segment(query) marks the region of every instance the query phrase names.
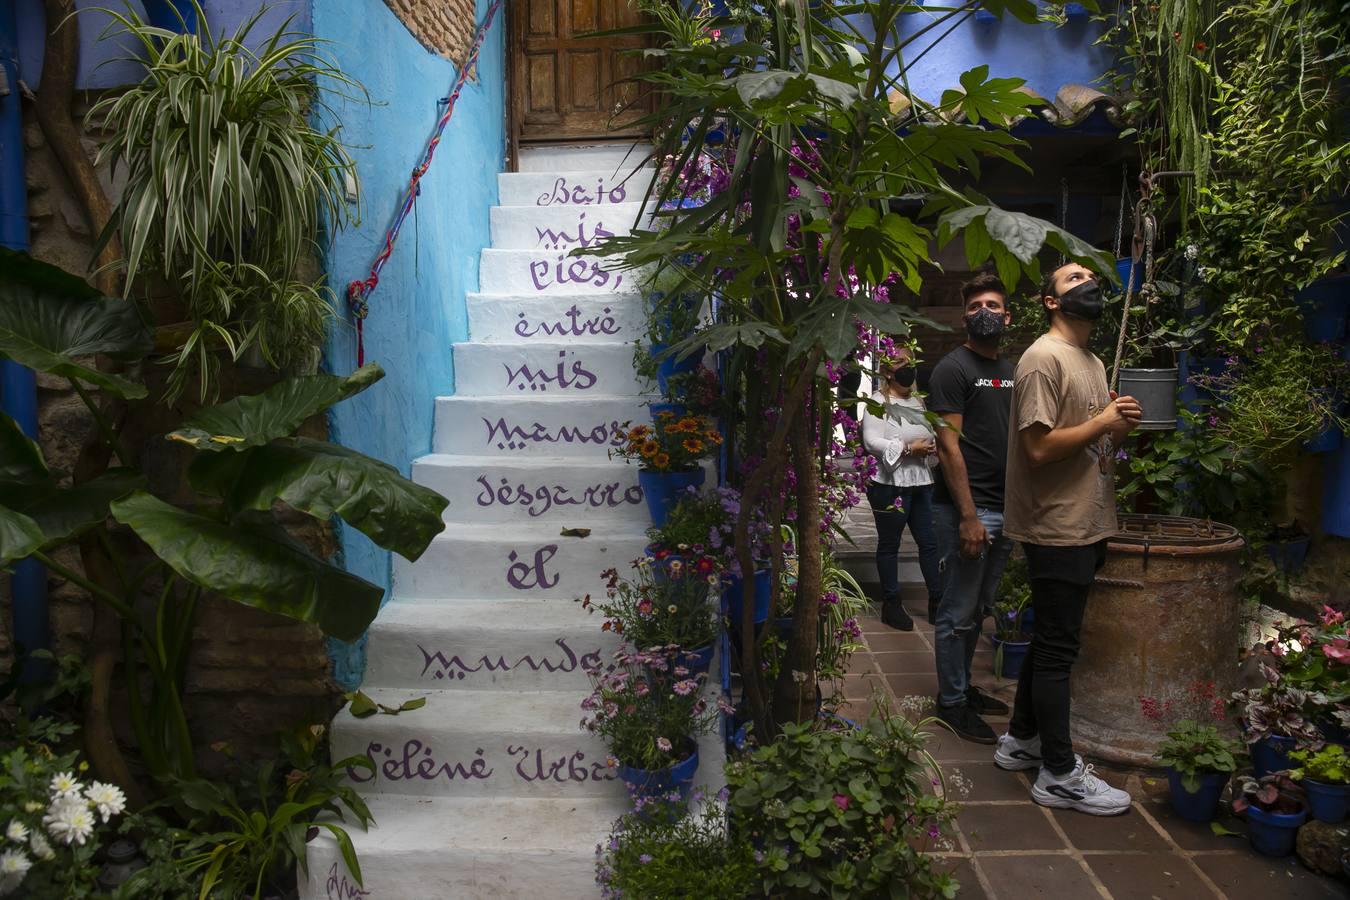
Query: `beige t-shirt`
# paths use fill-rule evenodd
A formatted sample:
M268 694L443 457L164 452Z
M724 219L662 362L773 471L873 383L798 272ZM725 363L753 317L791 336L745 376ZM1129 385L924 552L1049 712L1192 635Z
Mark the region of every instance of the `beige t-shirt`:
M1019 432L1038 422L1054 430L1082 424L1098 414L1110 402L1104 365L1092 352L1048 333L1037 339L1021 358L1016 369L1010 423L1003 533L1014 540L1047 546L1082 546L1113 536L1118 532L1113 486L1114 459L1106 435L1067 458L1032 468L1023 448Z

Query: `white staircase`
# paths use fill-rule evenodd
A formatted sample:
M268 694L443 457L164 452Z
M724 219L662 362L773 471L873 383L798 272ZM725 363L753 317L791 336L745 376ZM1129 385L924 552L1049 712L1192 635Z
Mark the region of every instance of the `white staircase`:
M420 695L429 699L419 711L357 719L343 710L333 724L334 758L365 752L374 757L376 774L355 773L378 824L368 833L349 827L365 880L358 889L327 832L312 842L301 897L388 900L472 898L595 898L594 849L629 803L600 742L580 729L580 703L590 687L583 668L607 660L618 645L576 601L585 595L603 595L603 569L624 568L641 553L649 520L634 466L607 456L616 425L648 418L632 369L632 341L640 335L644 303L631 275L565 255L574 247L632 229L652 171L634 169L646 151L607 146L524 151L519 172L499 175L500 206L491 209L492 248L482 251L479 294L468 295L470 341L454 345L456 394L436 401L434 453L413 462L413 479L449 497L445 530L414 565L395 557L393 597L370 630L364 692L390 707ZM723 751L718 734L701 741L698 783L720 783ZM587 537L563 536L563 529L590 529Z

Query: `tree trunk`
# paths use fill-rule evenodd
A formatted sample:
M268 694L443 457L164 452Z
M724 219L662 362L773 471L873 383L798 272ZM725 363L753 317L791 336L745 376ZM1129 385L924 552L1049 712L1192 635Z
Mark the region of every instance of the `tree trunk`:
M820 517L820 474L812 434L813 418L799 409L791 425L790 444L796 479L798 573L797 594L794 606L794 623L783 665L776 684L773 709L776 722L808 722L816 713L816 657L818 642L819 601L821 596L822 572ZM797 401L809 407L809 401Z

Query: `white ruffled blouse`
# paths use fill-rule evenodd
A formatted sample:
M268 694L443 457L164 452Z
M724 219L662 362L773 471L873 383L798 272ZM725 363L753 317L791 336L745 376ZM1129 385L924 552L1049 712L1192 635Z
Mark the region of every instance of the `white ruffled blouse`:
M935 432L924 423L901 417L895 408L903 407L921 416L925 410L923 402L915 395L902 399L888 396L880 391L872 395L872 400L888 408L885 417L878 417L865 409L862 424L862 438L865 449L877 460L878 470L872 479L882 484L904 487L931 485L934 481L933 469L937 464L936 454L920 457L904 455L904 451L912 442L923 439L936 440Z

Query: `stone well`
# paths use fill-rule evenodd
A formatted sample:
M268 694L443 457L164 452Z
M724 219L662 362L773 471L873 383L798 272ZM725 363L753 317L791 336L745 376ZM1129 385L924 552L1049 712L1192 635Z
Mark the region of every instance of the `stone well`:
M1202 520L1164 516L1122 515L1120 534L1109 542L1106 563L1097 576L1084 617L1081 649L1072 680L1072 735L1077 751L1119 764L1151 767L1153 754L1163 736L1156 724L1143 716L1139 696L1183 701L1195 681L1213 681L1219 696L1225 697L1237 688L1237 653L1240 637L1239 556L1245 542L1233 527Z

